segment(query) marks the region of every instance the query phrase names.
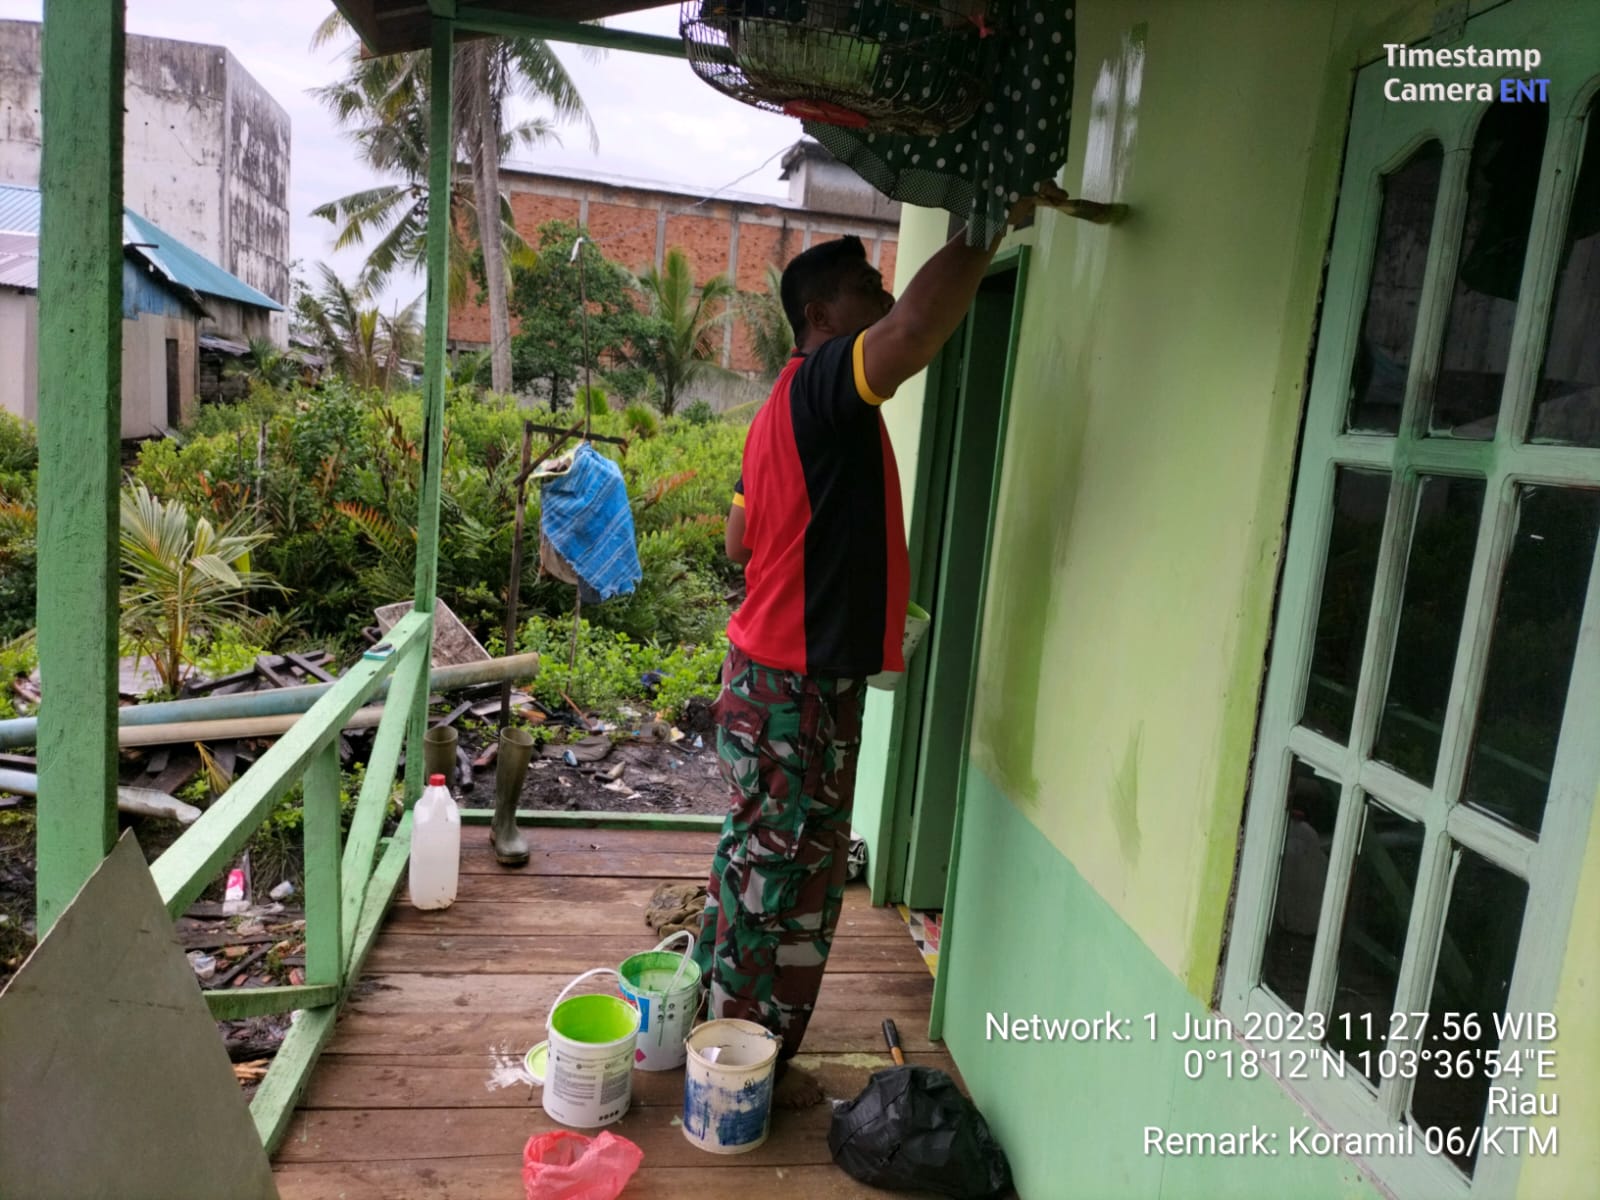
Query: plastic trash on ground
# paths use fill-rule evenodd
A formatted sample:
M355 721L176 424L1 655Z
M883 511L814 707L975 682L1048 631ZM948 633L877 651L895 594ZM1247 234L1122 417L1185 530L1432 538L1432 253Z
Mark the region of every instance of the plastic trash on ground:
M836 1164L861 1183L892 1190L922 1190L969 1200L986 1200L1006 1194L1012 1188L1009 1163L982 1116L945 1072L922 1066L899 1066L875 1072L859 1096L835 1109L827 1141Z
M642 1149L628 1140L605 1130L593 1138L569 1131L553 1131L531 1137L524 1149L523 1182L527 1200L615 1200L638 1169L643 1157Z

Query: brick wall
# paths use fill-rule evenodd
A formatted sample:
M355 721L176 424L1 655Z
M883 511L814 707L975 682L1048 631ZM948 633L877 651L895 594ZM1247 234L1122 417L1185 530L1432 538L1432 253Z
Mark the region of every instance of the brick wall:
M668 248L681 248L689 258L697 283L719 274L730 274L741 293L764 293L766 265L781 266L812 243L847 234L861 236L872 259L892 288L898 222L810 211L771 201L720 198L701 204L694 195L646 186L631 186L544 174L504 171L501 176L518 230L533 242L539 225L552 219L583 223L605 256L636 273L661 263ZM448 332L453 345L472 346L488 343L487 309L474 302L453 307ZM746 373L760 370L742 322L735 320L725 331L722 364Z

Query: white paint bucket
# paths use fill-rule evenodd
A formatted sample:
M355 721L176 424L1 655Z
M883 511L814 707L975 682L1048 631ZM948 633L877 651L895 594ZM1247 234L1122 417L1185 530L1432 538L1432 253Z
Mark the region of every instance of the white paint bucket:
M715 1154L736 1154L755 1149L766 1140L770 1127L771 1103L780 1038L753 1022L735 1019L719 1019L701 1025L688 1037L683 1126L685 1137L698 1148Z
M542 1107L559 1124L579 1128L595 1128L613 1123L626 1114L631 1101L631 1075L640 1012L615 995L584 995L567 998L572 989L586 979L600 975L617 976L612 968L596 968L577 976L557 997L547 1022L549 1035Z
M640 1011L640 1025L634 1056L636 1069L651 1071L673 1070L685 1065L685 1040L697 1014L701 997L701 972L690 956L697 936L686 929L663 940L653 950L631 956L618 969L622 998ZM688 939L681 957L665 949L679 939Z
M916 603L909 603L903 637L903 657L908 667L915 652L923 640L931 624L931 615ZM868 685L883 690L896 690L905 673L901 671L884 671L867 678Z

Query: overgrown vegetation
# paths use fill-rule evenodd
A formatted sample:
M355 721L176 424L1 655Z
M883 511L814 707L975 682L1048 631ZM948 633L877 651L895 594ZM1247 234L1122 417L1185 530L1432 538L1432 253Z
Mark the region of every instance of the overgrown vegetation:
M377 607L412 596L421 458L421 398L414 392L383 393L332 381L315 390L256 385L237 406L207 407L182 437L145 443L124 491L124 646L151 654L168 693L190 667L213 676L248 665L257 653L324 646L348 657ZM635 594L584 609L583 646L609 638L607 654L585 658L603 682L555 674L554 702L562 689L601 713L649 699L636 680L652 670L672 678L654 695L655 709L674 709L696 689L714 690L717 651L736 574L721 552L725 512L739 465L743 430L697 408L667 419L639 406L610 412L598 386L592 404L594 432L628 439L626 447L598 444L621 465L632 500L643 579ZM438 569L440 595L486 645L503 629L523 421L570 424L570 419L453 385L448 389ZM0 673L32 670L31 644L8 645L34 624L33 572L36 453L28 427L11 419L0 427L0 560L6 567L0 603ZM574 589L538 573L538 490L529 492L529 542L518 590L524 641L561 642L547 665L565 672ZM0 704L9 707L10 679L0 681Z

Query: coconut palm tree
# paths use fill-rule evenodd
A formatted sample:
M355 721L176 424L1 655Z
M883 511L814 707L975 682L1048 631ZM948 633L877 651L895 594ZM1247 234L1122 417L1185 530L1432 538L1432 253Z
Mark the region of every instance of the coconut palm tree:
M452 236L465 226L475 228L482 253L491 332L491 377L494 390L508 393L512 385L507 284L512 259L532 254L515 229L509 206L499 192L499 162L512 148L556 139L555 123L578 122L587 127L591 147L598 147L596 132L577 88L549 44L534 38L484 39L463 42L455 48L453 113L458 149L472 164L470 204L452 188ZM425 253L429 55L421 52L364 60L353 46L347 78L316 93L352 133L370 165L404 175L407 185L368 190L325 205L316 213L344 222L339 244L361 242L370 229L385 231L368 264L385 274L400 262L418 264ZM505 127L506 106L516 96L549 106L552 115ZM464 247L452 246L452 300L464 298L469 258ZM322 45L350 30L337 11L319 26L312 45Z
M120 537L123 584L121 601L123 630L142 648L149 650L164 689L175 695L184 665L185 648L195 634L221 621L249 617L248 592L252 587L275 586L266 576L249 570L249 552L267 537L234 522L216 528L206 517L193 518L181 500L160 501L140 483L121 495Z
M649 372L661 383L658 404L664 416L672 416L685 389L705 376L732 377L735 373L719 365L720 331L730 318L734 287L725 275L714 276L696 290L688 259L680 247L668 250L661 268L652 268L637 279L637 288L643 296L651 332L634 338L629 355L632 364Z
M749 293L741 297L741 309L753 352L767 375L774 378L782 371L794 349L794 333L781 303L781 273L769 264L766 269L767 292Z
M303 326L318 343L338 373L356 386L389 391L402 359L415 357L423 339L418 314L420 298L386 316L371 304L374 290L367 279L351 285L324 264L317 265L323 282L319 292L302 294L298 302L298 316Z

